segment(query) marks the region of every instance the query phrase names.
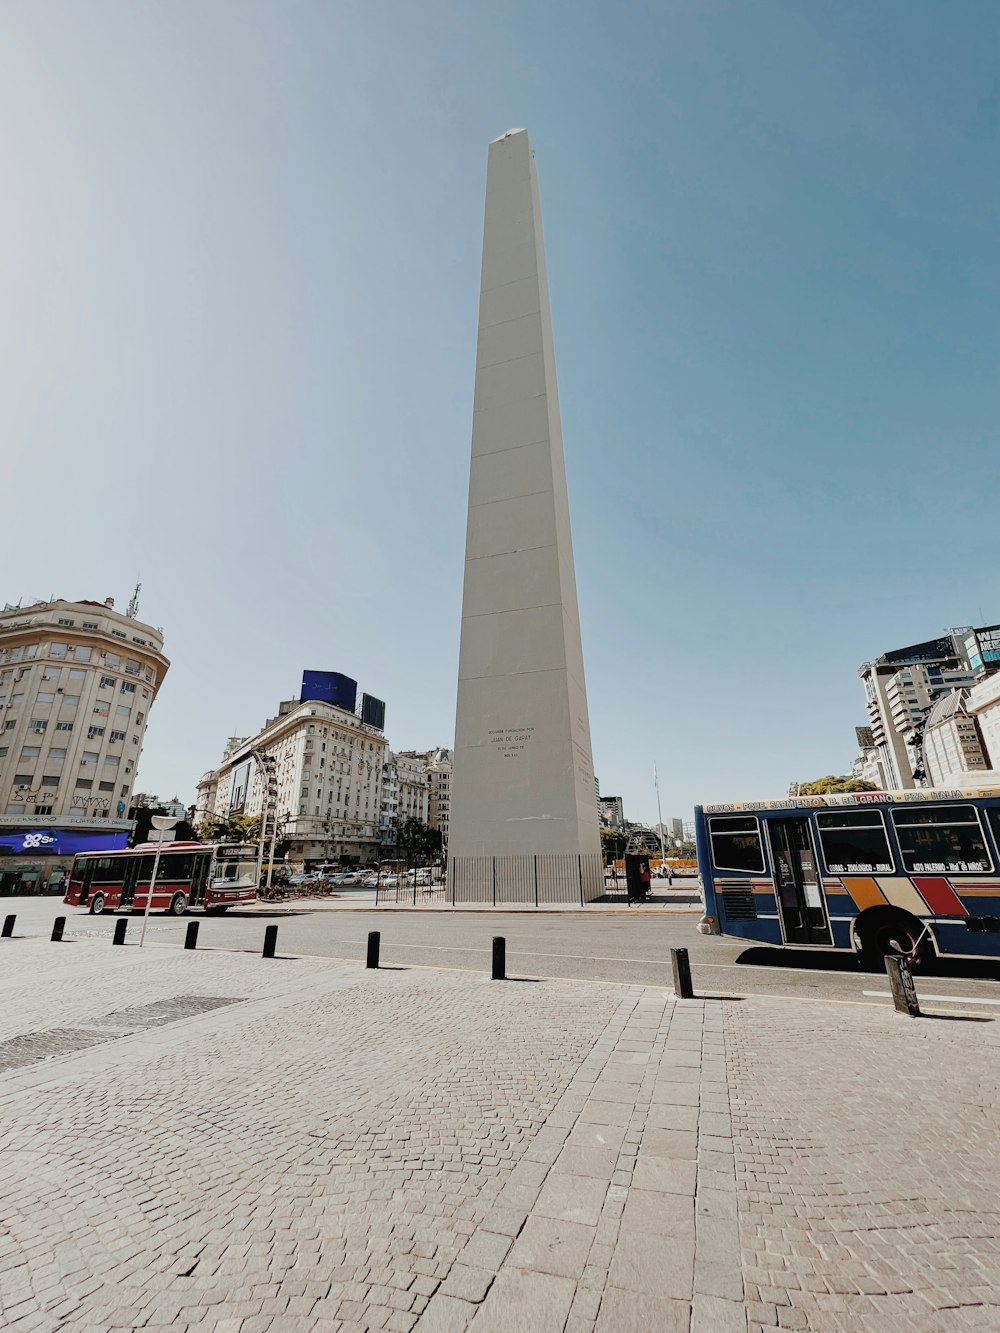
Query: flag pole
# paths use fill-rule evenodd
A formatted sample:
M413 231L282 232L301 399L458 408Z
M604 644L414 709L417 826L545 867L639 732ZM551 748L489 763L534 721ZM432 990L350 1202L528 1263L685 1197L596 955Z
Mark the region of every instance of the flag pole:
M657 771L655 762L654 760L653 776L656 795L658 818L658 826L661 854L661 870L665 871L666 867L666 859L661 805Z

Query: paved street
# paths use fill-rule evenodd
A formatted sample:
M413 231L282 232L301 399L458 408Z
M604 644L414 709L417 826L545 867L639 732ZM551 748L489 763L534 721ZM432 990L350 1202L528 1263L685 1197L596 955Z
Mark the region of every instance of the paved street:
M301 957L266 960L241 952L114 948L101 936L59 944L24 938L0 941L0 1292L3 1326L18 1330L196 1329L216 1333L386 1329L424 1333L595 1333L921 1330L925 1333L1000 1326L999 1067L995 1024L970 1018L909 1020L879 1007L760 998L676 1001L661 988L555 980L499 983L467 970L397 966L370 973L353 961Z
M300 955L363 959L368 930L381 931L383 955L391 963L487 970L493 934L507 938L509 969L519 974L658 986L669 980L669 948L688 948L696 987L707 994L746 993L887 1004L864 994L865 990L886 990L885 977L861 972L854 957L807 950L773 950L697 934L699 911L661 913L655 910L528 913L308 910L279 908L272 914L260 906L250 913L219 918L151 916L146 938L154 943L181 943L188 920L200 920L200 940L205 946L259 951L266 923L278 922L280 951ZM17 912L17 933L48 935L55 915L67 914L67 936L104 937L113 933L115 916L94 917L63 905L58 898L0 898L0 915ZM995 963L942 963L919 978L922 993L966 996L973 1000L1000 1000L1000 969ZM131 917L129 935L137 936L142 921Z

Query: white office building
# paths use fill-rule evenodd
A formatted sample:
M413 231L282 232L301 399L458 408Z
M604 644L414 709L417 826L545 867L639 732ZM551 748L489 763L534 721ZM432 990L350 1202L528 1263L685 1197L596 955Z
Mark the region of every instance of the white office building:
M367 863L377 859L382 807L382 780L388 743L380 730L363 722L359 716L328 702L294 699L281 702L277 716L270 718L255 736L232 739L219 767L199 780L197 804L206 814L224 818L233 814L260 815L264 806L266 783L261 758L266 755L274 757L277 792L275 808L280 838L289 840L291 861Z

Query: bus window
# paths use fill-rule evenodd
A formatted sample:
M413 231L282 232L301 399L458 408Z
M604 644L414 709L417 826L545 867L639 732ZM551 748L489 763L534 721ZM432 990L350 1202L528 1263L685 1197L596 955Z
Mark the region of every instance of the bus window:
M894 865L881 812L877 810L848 809L839 811L817 811L815 815L825 862L830 874L850 874L893 873Z
M708 819L714 866L719 869L761 874L766 871L758 821L754 816L716 816Z
M1000 851L1000 807L992 807L990 808L985 808L983 812L992 831L997 850Z
M158 878L176 882L187 881L191 878L193 867L193 859L190 854L174 853L169 855L162 855Z
M98 884L113 884L118 883L121 877L122 863L116 858L102 857L93 861L94 869L91 883Z
M892 809L892 817L900 847L904 869L909 873L984 872L992 867L974 805L955 805L939 807L922 805L916 807Z

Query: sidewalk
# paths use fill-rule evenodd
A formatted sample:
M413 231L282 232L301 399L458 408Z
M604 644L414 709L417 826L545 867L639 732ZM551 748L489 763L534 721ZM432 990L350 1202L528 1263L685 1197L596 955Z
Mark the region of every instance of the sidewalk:
M382 1329L424 1333L595 1333L921 1330L925 1333L1000 1326L1000 1193L997 1030L992 1022L909 1020L884 1007L729 998L678 1002L661 990L565 982L500 981L442 969L364 969L353 963L234 954L3 940L0 980L0 1323L15 1330L195 1329L225 1333Z
M316 911L378 911L503 913L524 914L553 913L585 913L652 912L658 915L673 912L701 914L704 910L701 892L697 889L665 889L642 902L629 905L623 895L620 901L604 901L582 905L578 903L552 904L475 904L421 901L419 894L416 903L405 901L376 903L375 890L353 891L313 897L293 897L277 900L259 900L252 905L231 909L235 914Z

